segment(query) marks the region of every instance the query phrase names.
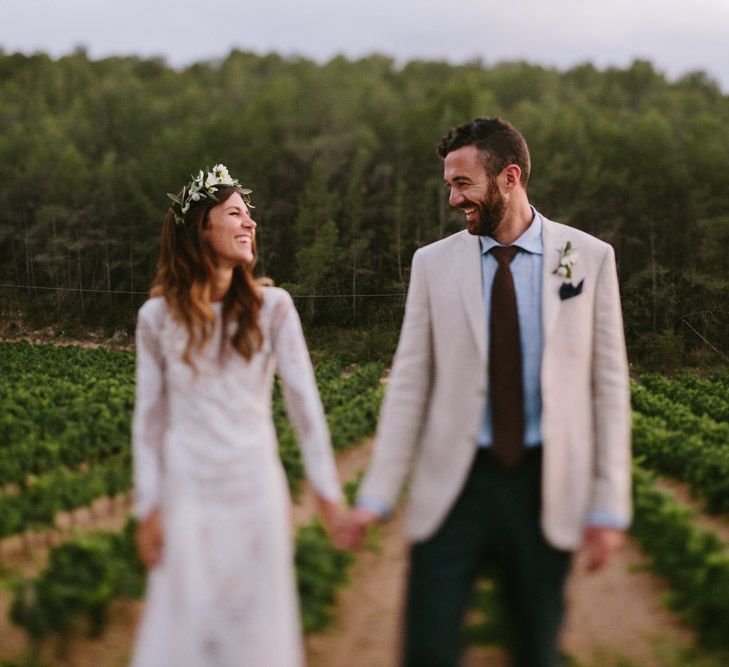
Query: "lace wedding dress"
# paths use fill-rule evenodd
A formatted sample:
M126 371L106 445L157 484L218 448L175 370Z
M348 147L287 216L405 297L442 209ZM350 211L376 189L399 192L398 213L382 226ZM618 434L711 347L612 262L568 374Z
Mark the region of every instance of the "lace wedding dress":
M187 340L186 329L173 318L162 297L148 300L140 310L137 327L137 397L133 427L135 514L141 518L157 505L161 511L165 539L161 564L149 571L146 603L133 654L132 667L290 667L304 664L293 562L290 499L283 469L279 459L271 409L273 375L276 370L281 380L287 411L301 445L307 477L319 494L335 502L341 495L326 423L297 313L289 295L281 289L266 287L260 317L265 344L249 361L230 349L220 361L221 304L214 304L218 321L214 335L201 353L193 353L194 369L181 359Z

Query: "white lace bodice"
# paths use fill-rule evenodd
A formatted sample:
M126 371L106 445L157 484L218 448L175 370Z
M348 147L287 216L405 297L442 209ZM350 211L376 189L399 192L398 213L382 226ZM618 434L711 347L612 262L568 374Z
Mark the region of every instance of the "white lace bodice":
M140 308L137 327L137 381L133 431L135 514L142 518L160 503L163 489L170 493L226 494L245 487L245 479L255 477L261 460L277 455L275 434L271 411L273 375L277 371L280 378L287 411L302 449L307 477L319 494L330 500L340 500L341 491L332 454L328 430L298 315L289 294L280 288L265 287L260 323L264 338L262 347L248 361L232 349L220 360L221 304L213 304L218 319L213 336L201 353L193 354L194 368L181 359L188 339L185 327L174 319L163 298L152 298ZM228 336L236 325L230 322Z

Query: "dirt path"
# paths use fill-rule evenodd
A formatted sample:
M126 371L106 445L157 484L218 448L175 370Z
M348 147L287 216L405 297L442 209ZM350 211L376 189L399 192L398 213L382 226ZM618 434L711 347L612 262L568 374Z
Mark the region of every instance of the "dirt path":
M666 655L691 644L692 636L659 602L665 587L652 574L635 569L644 564L644 558L635 544L629 543L604 571L593 575L586 575L578 562L569 582L567 595L569 608L562 640L563 649L586 667L609 667L627 659L642 667L664 667ZM405 576L407 548L401 535L401 518L399 514L387 526L381 535L382 555L364 553L358 559L352 571L352 585L340 595L335 626L327 633L307 637L307 652L310 667L396 667L402 607L402 584ZM506 667L507 661L498 649L474 648L466 654L465 667Z
M604 571L587 575L578 557L567 587L568 611L562 639L563 649L586 667L612 667L625 658L642 667L661 667L666 664L666 655L691 644L692 636L660 603L666 585L644 569L645 559L637 545L631 541L616 556ZM380 530L381 555L365 552L360 554L351 572L351 586L340 594L334 627L327 633L307 637L307 654L310 667L396 667L401 617L403 583L406 570L407 545L402 536L402 514L398 514ZM497 649L473 648L466 654L465 667L504 667L508 662ZM354 472L367 464L369 445L357 450L358 467L352 466Z
M592 667L606 667L620 664L622 658L642 667L665 667L667 655L674 653L678 648L691 646L693 634L678 622L678 618L667 611L660 601L667 588L661 580L645 570L646 558L632 539L625 546L601 572L587 574L580 559L576 559L567 589L568 612L565 622L562 645L565 651L579 660L581 664Z
M717 534L729 549L729 514L711 515L707 514L704 510L704 503L692 494L689 485L669 478L659 478L657 482L657 487L662 491L674 496L679 503L688 507L697 513L695 520L698 525Z
M597 667L617 666L621 658L641 667L663 667L666 657L678 648L690 645L692 637L661 605L660 598L665 589L659 581L647 572L635 570L645 561L636 545L630 543L602 573L586 575L578 562L568 585L569 612L565 624L562 643L563 649L585 666ZM340 595L335 625L327 633L309 636L306 641L310 667L396 667L399 641L403 583L406 570L406 544L402 538L400 513L383 530L380 539L382 555L367 553L360 555L351 573L352 585ZM465 657L464 667L506 667L507 659L497 648L471 648Z
M307 636L308 664L312 667L388 667L395 664L400 634L401 595L406 567L406 545L402 537L401 516L399 512L380 532L377 541L382 554L365 551L359 554L350 572L351 585L340 593L334 626L326 633Z

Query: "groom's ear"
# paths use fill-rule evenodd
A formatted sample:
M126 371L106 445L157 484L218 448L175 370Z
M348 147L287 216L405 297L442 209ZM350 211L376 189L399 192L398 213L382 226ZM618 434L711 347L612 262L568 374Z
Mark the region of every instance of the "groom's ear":
M521 177L521 168L515 164L510 164L502 171L503 177L503 186L507 192L512 192L516 187L520 185Z

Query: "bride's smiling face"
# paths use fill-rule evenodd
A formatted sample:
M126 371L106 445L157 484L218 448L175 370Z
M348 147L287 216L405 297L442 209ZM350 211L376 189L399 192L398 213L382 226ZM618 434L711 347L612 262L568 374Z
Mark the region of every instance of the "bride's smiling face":
M208 245L214 256L217 265L223 267L230 267L242 264L251 264L254 260L254 242L256 223L250 216L249 210L239 193L235 192L229 198L209 210L208 217L208 224L203 233Z

